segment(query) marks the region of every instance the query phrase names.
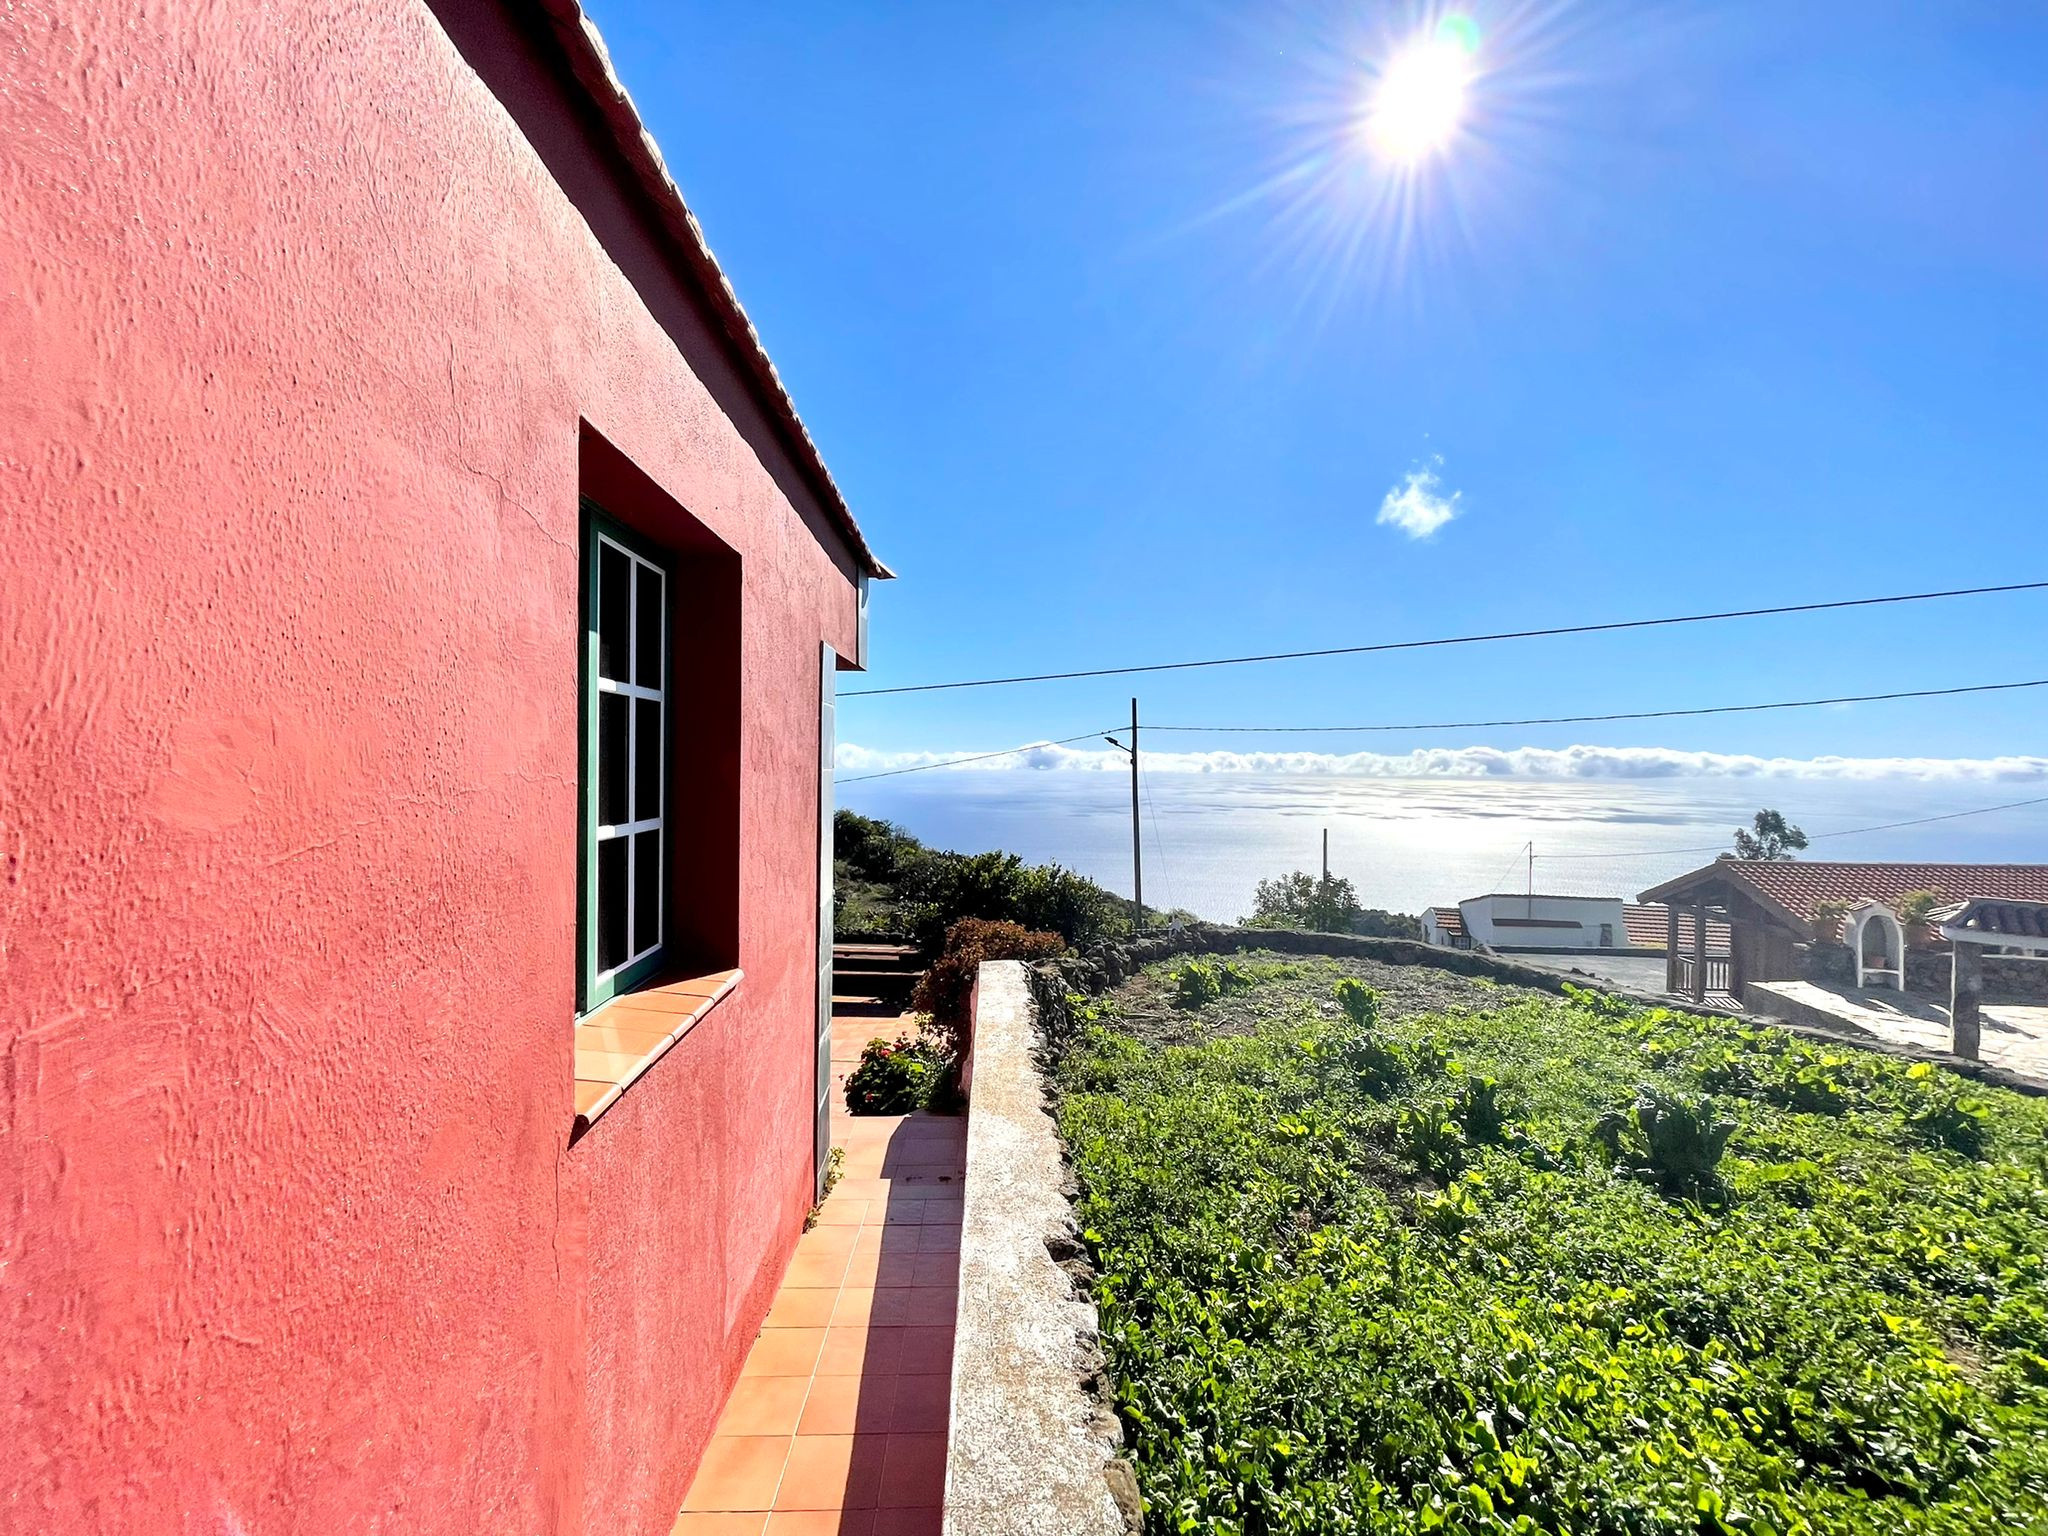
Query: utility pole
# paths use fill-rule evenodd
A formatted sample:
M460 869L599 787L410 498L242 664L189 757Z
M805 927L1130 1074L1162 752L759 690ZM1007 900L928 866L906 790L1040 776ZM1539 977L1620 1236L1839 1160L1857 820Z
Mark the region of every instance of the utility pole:
M1323 885L1327 887L1329 879L1328 834L1328 829L1324 828L1322 832L1322 848L1321 871Z
M1142 858L1138 745L1139 735L1138 700L1131 698L1131 733L1129 746L1106 734L1103 739L1129 755L1131 771L1131 796L1134 891L1132 907L1132 929L1134 937L1140 935L1143 929Z

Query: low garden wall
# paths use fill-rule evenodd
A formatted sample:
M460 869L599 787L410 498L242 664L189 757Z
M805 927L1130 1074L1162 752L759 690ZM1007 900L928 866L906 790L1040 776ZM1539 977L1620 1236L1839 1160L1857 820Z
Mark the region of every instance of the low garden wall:
M1119 1455L1121 1427L1101 1395L1103 1361L1071 1206L1063 1150L1048 1108L1038 1058L1042 1043L1023 961L992 961L980 967L973 1011L970 1108L944 1529L948 1536L1131 1536L1143 1528L1135 1478Z
M2048 959L1987 955L1983 959L1983 1001L1991 1003L2048 1003ZM1952 962L1948 949L1912 949L1907 953L1906 986L1909 992L1945 1002L1950 993ZM1854 955L1847 944L1812 944L1800 955L1798 978L1843 987L1855 985Z

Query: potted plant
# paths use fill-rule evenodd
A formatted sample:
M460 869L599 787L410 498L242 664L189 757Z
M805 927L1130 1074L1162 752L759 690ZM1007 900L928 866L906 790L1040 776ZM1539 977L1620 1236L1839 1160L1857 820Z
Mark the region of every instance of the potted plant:
M1923 947L1933 942L1934 932L1928 920L1930 914L1944 902L1942 896L1933 890L1917 890L1901 896L1894 905L1894 911L1901 922L1907 947Z

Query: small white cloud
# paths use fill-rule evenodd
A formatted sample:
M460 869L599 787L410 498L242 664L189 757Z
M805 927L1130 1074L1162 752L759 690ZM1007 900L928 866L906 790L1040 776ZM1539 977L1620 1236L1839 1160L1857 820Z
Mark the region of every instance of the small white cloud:
M1427 539L1459 514L1460 492L1442 495L1437 471L1442 465L1441 455L1433 455L1426 463L1406 474L1403 484L1388 491L1382 501L1376 519L1377 524L1394 526L1413 540Z

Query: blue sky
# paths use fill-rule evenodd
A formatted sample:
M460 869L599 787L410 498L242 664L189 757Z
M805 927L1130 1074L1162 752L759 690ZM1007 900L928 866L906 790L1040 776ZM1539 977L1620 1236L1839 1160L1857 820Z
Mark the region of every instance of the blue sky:
M1471 5L1480 41L1464 136L1400 184L1356 131L1377 68L1438 13L1393 5L596 4L615 61L873 543L902 579L876 591L872 685L1339 644L2042 577L2048 502L2048 12L2000 4ZM2040 676L2048 592L1699 629L1139 678L1147 718L1197 724L1432 720L1724 703ZM1175 738L1174 748L1662 747L1765 756L1987 757L2043 750L2044 693L1703 721L1326 740ZM841 740L883 752L991 748L1090 729L1123 716L1133 685L1110 681L843 702ZM1386 498L1424 470L1458 514L1424 539L1376 519Z

